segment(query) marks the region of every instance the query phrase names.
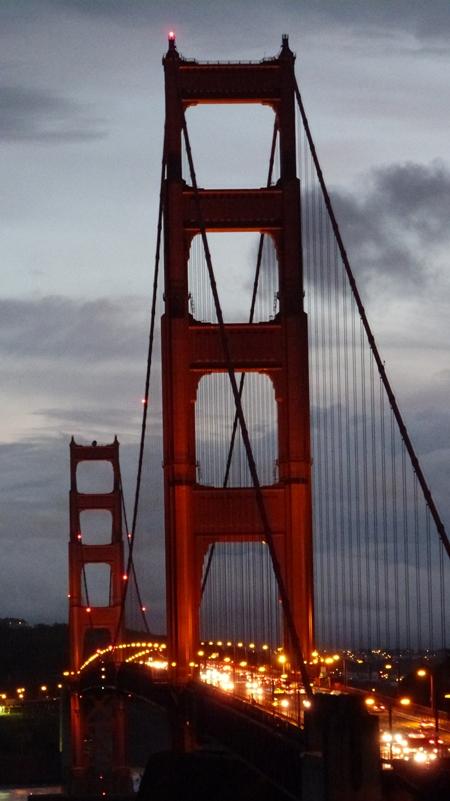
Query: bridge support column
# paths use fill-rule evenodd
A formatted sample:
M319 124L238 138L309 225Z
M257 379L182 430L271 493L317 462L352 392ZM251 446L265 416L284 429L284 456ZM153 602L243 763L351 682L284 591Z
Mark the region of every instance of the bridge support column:
M116 696L113 701L113 736L112 751L113 755L112 764L112 784L114 793L125 793L130 792L131 787L130 772L127 759L126 737L127 725L125 699L121 696Z
M312 709L305 711L306 750L302 759L302 799L314 798L314 801L381 801L379 740L378 721L363 708L361 698L350 696L333 696L316 694Z
M84 721L81 709L80 697L77 691L72 690L70 697L70 756L71 754L68 781L68 788L70 793L76 795L79 787L84 787L86 778L87 767L87 763L84 746L85 739L84 726Z
M172 751L179 754L194 752L198 747L198 740L195 722L195 709L191 698L181 689L176 696L175 702L169 712L169 720Z

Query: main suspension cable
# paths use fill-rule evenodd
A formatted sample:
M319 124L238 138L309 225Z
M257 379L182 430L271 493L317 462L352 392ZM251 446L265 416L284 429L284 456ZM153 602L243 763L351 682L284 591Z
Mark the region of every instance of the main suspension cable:
M126 575L130 576L131 571L134 570L133 555L135 536L139 505L147 421L149 393L154 339L156 312L156 307L158 284L162 234L166 162L166 132L165 130L161 169L157 231L154 267L153 292L149 334L145 386L143 398L143 408L138 462L133 509L131 532L127 528L127 535L129 546ZM116 644L122 624L129 582L126 581L122 601L120 615L115 636L114 644ZM144 615L145 624L147 632L149 632L148 624ZM138 590L139 599L140 594Z
M125 575L127 583L125 588L125 592L128 592L128 588L130 576L132 576L137 596L141 616L143 620L146 633L150 634L150 629L148 623L137 577L133 556L131 554L131 560L128 561L127 571ZM127 534L128 554L130 553L130 534L128 526L128 520L121 474L119 464L119 486L123 518Z

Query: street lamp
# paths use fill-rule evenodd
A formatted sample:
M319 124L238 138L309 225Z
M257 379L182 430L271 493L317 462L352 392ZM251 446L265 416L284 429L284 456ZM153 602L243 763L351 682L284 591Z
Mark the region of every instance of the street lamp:
M433 671L421 668L416 671L416 675L420 678L429 677L430 681L430 706L434 718L435 734L437 737L439 729L439 713L437 700L436 685Z
M399 698L399 704L403 707L409 707L411 704L411 699L408 697L403 697Z

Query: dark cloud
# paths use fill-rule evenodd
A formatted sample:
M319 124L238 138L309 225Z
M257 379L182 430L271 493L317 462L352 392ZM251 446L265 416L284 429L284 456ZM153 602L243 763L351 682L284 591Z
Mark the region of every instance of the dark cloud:
M106 134L103 121L92 115L89 107L63 97L35 88L3 84L0 88L0 140L7 142L27 142L57 144L76 142L86 142L104 138Z
M427 165L411 163L396 164L372 170L364 181L358 194L351 195L337 190L332 193L338 221L357 276L364 281L381 280L395 283L404 291L426 285L436 275L435 258L440 249L450 244L450 229L448 225L448 210L450 206L450 169L444 162L436 160Z

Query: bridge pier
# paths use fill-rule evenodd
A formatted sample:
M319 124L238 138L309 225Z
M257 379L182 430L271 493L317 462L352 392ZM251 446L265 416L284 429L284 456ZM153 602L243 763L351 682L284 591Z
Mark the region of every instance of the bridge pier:
M170 734L172 746L172 752L178 754L185 754L192 753L199 747L199 743L196 731L195 722L195 710L192 703L186 693L181 690L176 693L175 701L169 710L169 720Z
M337 696L317 694L314 699L313 707L305 712L305 729L306 747L302 761L302 798L309 801L381 801L380 758L379 754L378 721L364 709L360 698L346 695Z
M125 696L111 692L103 692L99 694L84 693L74 688L71 694L71 707L70 712L71 724L70 764L66 779L66 792L70 797L79 798L87 796L100 796L104 795L125 796L132 793L132 780L127 758L126 721L127 713Z

